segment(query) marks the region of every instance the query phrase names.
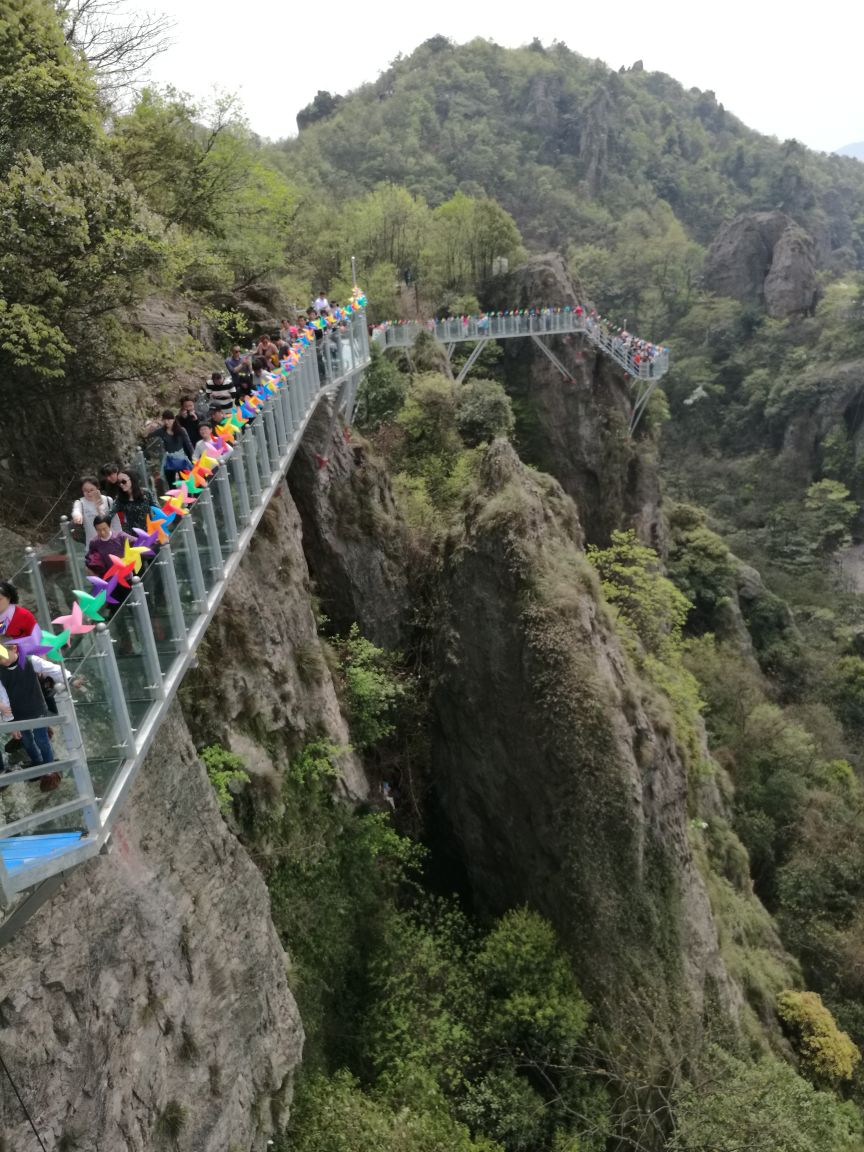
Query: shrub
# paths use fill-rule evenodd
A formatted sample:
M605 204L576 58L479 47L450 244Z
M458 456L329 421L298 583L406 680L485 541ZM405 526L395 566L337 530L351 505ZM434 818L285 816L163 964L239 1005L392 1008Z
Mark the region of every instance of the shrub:
M368 750L394 732L393 717L397 703L404 697L405 689L394 674L394 658L362 636L356 623L351 626L348 638L341 643L340 664L347 690L349 717L353 740L359 749Z
M777 1011L799 1056L803 1070L817 1084L831 1085L851 1078L861 1058L860 1052L847 1034L839 1029L831 1013L825 1006L817 993L806 991L784 991L777 996Z
M243 759L217 743L203 749L199 755L206 768L210 782L216 793L220 811L223 816L229 815L233 805L233 798L230 785L249 782L249 776L243 767Z

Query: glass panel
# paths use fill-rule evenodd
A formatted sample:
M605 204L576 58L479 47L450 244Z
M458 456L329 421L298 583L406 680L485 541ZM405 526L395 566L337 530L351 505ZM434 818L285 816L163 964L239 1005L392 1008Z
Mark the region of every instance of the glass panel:
M144 656L144 645L140 630L139 617L130 595L114 612L108 625L114 647L114 653L133 730L139 731L146 715L157 696L156 690L151 681Z
M183 650L183 639L175 635L170 613L164 574L164 563L159 561L158 554L143 572L142 581L161 670L165 674Z
M92 634L88 634L66 660L65 665L71 679L70 687L96 797L104 795L115 772L124 759L115 734L112 709L101 665L102 659L95 650Z
M70 774L72 767L68 762L65 767L61 765L55 770L61 773L61 781L47 791L43 791L42 777L8 784L3 783L4 777L0 774L0 825L10 824L35 813L45 812L58 805L75 799L77 795L75 784ZM9 731L0 732L0 746L10 745L10 751L3 754L8 771L30 767L30 760L23 748L13 743L14 723ZM55 761L69 760L57 717L45 718L51 737ZM34 831L41 832L48 827L40 824ZM50 764L45 771L52 771Z

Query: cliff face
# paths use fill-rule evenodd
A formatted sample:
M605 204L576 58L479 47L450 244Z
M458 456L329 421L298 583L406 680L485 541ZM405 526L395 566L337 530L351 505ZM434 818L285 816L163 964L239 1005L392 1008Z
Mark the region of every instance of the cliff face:
M731 297L742 302L764 304L769 316L782 317L811 313L817 299L816 249L812 237L783 212L743 213L722 227L713 242L706 257L704 276L707 288L719 295Z
M0 966L0 1045L49 1149L64 1136L85 1152L146 1152L161 1145L179 1123L177 1147L221 1152L230 1147L263 1150L273 1124L290 1100L291 1073L300 1057L304 1034L286 979L287 960L270 921L268 896L260 874L225 826L179 708L174 709L136 781L131 800L113 838L112 852L76 870L58 893L4 949ZM34 1138L4 1078L0 1091L4 1134L12 1148L31 1148Z
M177 706L138 776L130 802L112 839L112 852L75 872L55 896L4 949L0 958L0 1047L50 1148L64 1135L84 1152L146 1152L166 1145L202 1152L261 1151L290 1104L292 1073L300 1058L304 1032L285 976L289 963L271 921L268 895L262 876L220 816L214 794L194 747L220 740L241 754L251 774L267 778L273 793L292 752L317 735L346 745L348 734L316 633L298 515L287 492L274 500L199 652L199 668L187 677ZM0 1113L10 1148L28 1148L33 1139L7 1082L0 1078ZM342 756L343 792L354 799L365 795L367 785L356 760Z
M507 389L513 400L517 418L517 444L522 458L554 476L578 506L581 523L589 543L605 544L615 528L633 527L646 543L662 547L661 495L657 470L656 448L649 436L629 437L629 421L635 396L633 383L626 380L622 371L580 336L544 337L569 374L566 380L530 339L502 341ZM561 257L554 253L532 259L506 279L495 305L501 307L546 305L556 307L585 303L584 296L567 272Z
M687 777L668 724L629 667L598 598L595 581L581 550L582 537L574 506L553 480L526 470L508 445L498 442L484 464L481 494L467 514L465 536L445 559L436 688L433 757L439 802L480 905L495 913L525 902L552 919L573 953L585 992L605 1017L613 1017L629 995L638 996L670 1022L700 1011L709 992L734 1016L739 998L723 967L708 899L687 843Z

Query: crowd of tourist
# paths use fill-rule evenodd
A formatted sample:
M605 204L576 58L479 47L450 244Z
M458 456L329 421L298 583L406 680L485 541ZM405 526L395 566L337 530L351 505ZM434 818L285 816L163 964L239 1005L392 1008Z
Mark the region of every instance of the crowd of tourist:
M91 577L104 578L115 560L134 539L136 530L145 533L156 497L173 488L181 474L191 470L213 446L214 431L230 417L233 408L255 394L270 373L302 346L310 346L314 339L317 355L323 356L325 328L343 327L342 312L321 291L307 310L293 320L283 320L278 331L262 335L250 351L234 345L224 363L224 371L214 370L197 396L182 395L177 409L167 408L144 428L144 442L157 451L152 475L142 475L140 468L113 462L102 465L98 474L81 477L71 512L74 537L84 546L84 564ZM60 665L33 653L25 654L17 642L31 637L38 626L34 614L19 603L19 591L12 583L0 580L0 721L15 723L50 717L57 712L55 695L68 690L66 673ZM54 763L51 727L16 730L5 751L17 745L33 766ZM39 781L42 791L51 791L60 784L60 773L43 774ZM115 606L102 609L109 615L117 610L130 590L119 585L114 591ZM229 442L220 443L219 461L227 461L233 450ZM0 740L0 772L8 771L3 756L4 741Z

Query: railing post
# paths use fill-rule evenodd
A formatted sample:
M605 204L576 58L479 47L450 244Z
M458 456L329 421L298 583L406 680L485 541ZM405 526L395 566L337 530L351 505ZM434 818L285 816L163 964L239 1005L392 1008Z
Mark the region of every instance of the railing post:
M286 382L285 386L280 389L278 395L279 403L282 414L283 424L285 431L285 451L287 452L293 438L293 426L292 413L290 405L290 378Z
M144 663L150 683L146 687L154 691L158 699L164 698L164 684L144 586L139 576L133 576L131 580L132 589L129 598L138 620L138 628L142 643Z
M283 403L284 387L278 387L272 398L272 415L275 422L275 440L277 448L277 458L279 462L287 451L288 443Z
M251 430L256 442L256 456L259 466L261 484L262 488L269 486L272 469L269 464L268 457L268 449L264 418L257 418L254 423Z
M161 568L172 627L175 634L172 640L182 644L185 649L187 642L187 635L179 589L174 563L171 544L170 540L162 545L155 563Z
M241 523L245 526L249 524L251 516L251 512L244 455L245 449L241 442L235 448L229 459L228 464L232 471L237 491Z
M73 761L72 774L79 798L90 801L82 811L88 832L97 832L101 826L92 781L86 759L86 753L70 690L57 698L58 715L68 758Z
M73 526L69 518L64 515L61 519L61 529L75 585L81 589L86 588L84 569L79 556L75 548L75 544L72 533Z
M151 487L147 467L146 459L143 450L140 445L136 448L135 458L136 466L140 475L140 479L143 491L148 491Z
M199 549L193 521L191 516L187 515L184 519L181 529L186 546L186 554L194 601L200 613L206 611L207 603L207 588L204 580Z
M268 403L265 409L264 416L265 439L268 449L271 473L279 470L281 459L276 421L272 403Z
M228 544L232 552L237 551L238 533L233 502L231 487L227 471L224 466L220 466L216 472L214 483L221 506Z
M211 559L210 568L216 579L224 578L224 564L211 490L209 485L202 493L198 500L198 506L203 508L203 515L205 531L208 541Z
M256 438L248 431L243 441L243 446L249 465L248 473L249 489L252 507L257 507L261 501L261 486L260 473L257 460L258 448Z
M95 627L95 642L102 672L110 700L115 734L118 739L118 747L124 748L128 757L134 756L135 747L134 734L124 694L123 687L109 630L103 622Z
M300 394L302 367L299 371L295 371L291 376L288 391L288 403L291 416L290 422L292 439L301 422L301 407Z
M39 559L35 549L31 546L26 546L25 553L30 573L38 614L46 628L51 620L51 615L42 577Z

